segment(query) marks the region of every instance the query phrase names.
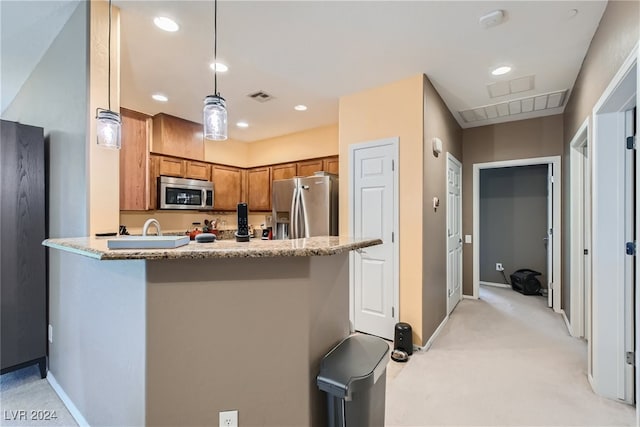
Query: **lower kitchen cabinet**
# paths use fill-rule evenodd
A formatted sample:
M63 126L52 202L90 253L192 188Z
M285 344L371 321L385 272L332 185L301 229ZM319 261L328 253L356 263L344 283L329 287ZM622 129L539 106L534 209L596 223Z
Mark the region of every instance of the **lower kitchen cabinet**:
M233 167L218 165L212 165L212 181L214 185L214 210L228 210L235 211L239 202L243 201L242 192L242 169Z
M249 169L247 173L248 185L248 207L250 211L269 211L271 208L271 167L263 167L257 168Z

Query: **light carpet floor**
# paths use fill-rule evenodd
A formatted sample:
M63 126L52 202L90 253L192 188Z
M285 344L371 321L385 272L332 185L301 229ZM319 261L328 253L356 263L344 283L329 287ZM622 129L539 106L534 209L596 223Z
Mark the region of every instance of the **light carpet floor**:
M594 394L587 380L587 342L570 336L561 316L546 307L546 297L525 296L505 288L481 287L479 300L463 299L455 309L441 333L428 351L415 353L406 364L391 361L388 369L386 397L386 426L635 426L635 407L600 397Z

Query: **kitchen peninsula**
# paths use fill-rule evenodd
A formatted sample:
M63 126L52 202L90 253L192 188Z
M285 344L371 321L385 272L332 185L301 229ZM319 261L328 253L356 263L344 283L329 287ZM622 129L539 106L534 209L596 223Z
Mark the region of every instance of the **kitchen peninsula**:
M48 239L43 244L51 248L50 256L58 259L56 272L62 284L50 290L50 321L53 331L50 349L49 380L76 417L92 425L218 425L218 411L239 410L239 425L326 425L326 399L314 384L322 356L349 333L349 273L348 252L382 243L379 239L359 240L337 237L315 237L306 239L270 241L194 243L174 249L144 249L108 250L106 239L94 238Z

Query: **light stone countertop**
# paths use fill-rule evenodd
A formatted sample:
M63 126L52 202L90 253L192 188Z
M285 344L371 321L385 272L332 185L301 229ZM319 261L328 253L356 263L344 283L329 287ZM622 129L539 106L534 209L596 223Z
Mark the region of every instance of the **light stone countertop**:
M126 260L191 259L222 258L249 258L272 257L309 256L323 256L332 255L376 245L383 244L381 239L356 239L348 237L328 236L320 236L304 239L280 240L262 240L258 238L251 239L250 242L237 242L233 240L221 240L211 243L197 243L193 240L187 245L172 249L108 249L106 241L115 237L98 238L94 237L66 238L48 239L43 242L44 246L69 252L101 260Z

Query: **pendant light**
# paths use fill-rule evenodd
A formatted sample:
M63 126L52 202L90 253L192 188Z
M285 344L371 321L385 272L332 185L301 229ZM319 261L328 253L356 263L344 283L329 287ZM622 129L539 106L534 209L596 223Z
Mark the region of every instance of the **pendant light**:
M108 37L108 109L96 108L97 130L97 144L103 147L113 149L121 149L121 121L120 114L111 110L111 34L112 9L111 0L109 0Z
M228 138L227 129L227 112L225 99L221 97L217 89L217 0L214 0L214 62L215 66L214 71L214 94L206 96L204 100L203 116L204 138L210 140L225 140Z

